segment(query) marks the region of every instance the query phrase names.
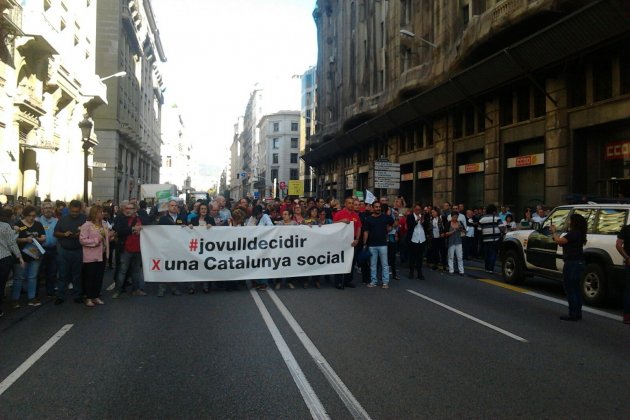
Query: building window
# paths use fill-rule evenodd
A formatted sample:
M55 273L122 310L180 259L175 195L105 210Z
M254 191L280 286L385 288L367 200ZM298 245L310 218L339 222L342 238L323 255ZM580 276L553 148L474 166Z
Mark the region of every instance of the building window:
M568 66L569 70L567 77L567 100L569 108L586 105L586 76L583 63L577 62L573 62Z
M298 123L296 122L292 122L291 125L291 131L298 131Z
M272 163L274 164L278 164L278 154L276 153L275 152L272 156Z
M454 139L461 138L463 135L463 116L461 110L456 110L453 114L453 137Z
M401 4L400 13L401 11L400 20L401 26L403 26L409 24L411 20L412 14L412 0L401 0Z
M298 148L298 138L291 138L291 148Z
M620 85L620 94L626 94L630 93L630 50L625 50L619 58Z
M298 154L296 153L291 153L290 156L290 163L294 164L298 163Z
M530 116L530 90L529 85L523 85L518 87L516 91L517 101L517 122L529 120Z
M274 122L273 125L273 132L279 132L279 124L278 122Z
M505 92L501 95L499 99L500 117L500 126L511 125L513 122L513 95L511 90Z
M277 138L273 138L272 143L273 150L274 149L279 149L279 139Z
M278 177L278 169L271 169L271 181L273 182L277 181Z
M298 169L293 169L295 168L291 169L290 170L290 180L298 180L299 178Z
M469 136L475 134L475 111L474 106L470 105L465 107L464 112L464 130L465 136Z
M593 62L594 101L599 101L611 98L612 96L612 62L609 57L596 58Z

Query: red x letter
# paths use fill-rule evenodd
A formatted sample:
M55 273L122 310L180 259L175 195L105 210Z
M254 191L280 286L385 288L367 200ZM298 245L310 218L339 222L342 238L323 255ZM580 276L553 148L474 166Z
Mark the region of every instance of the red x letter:
M152 259L153 264L152 271L161 271L160 266L160 264L159 266L161 260L159 259Z

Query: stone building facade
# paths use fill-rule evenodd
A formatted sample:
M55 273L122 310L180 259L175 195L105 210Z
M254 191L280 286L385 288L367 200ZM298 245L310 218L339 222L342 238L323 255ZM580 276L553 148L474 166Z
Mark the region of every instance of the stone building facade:
M160 183L167 183L176 185L180 191L185 191L191 188L193 170L192 155L192 145L189 138L186 134L186 128L181 111L177 105L173 105L163 108L162 119L162 134L163 144L160 150L161 153L162 163L160 170Z
M45 199L71 200L84 198L84 183L87 182L88 196L91 188L91 170L93 149L99 143L94 131L84 138L78 124L86 119L90 122L96 108L107 103L106 87L100 80L95 67L96 25L96 2L60 0L2 0L0 6L3 18L0 22L0 194L3 201L13 202L21 197L36 204Z
M313 139L313 149L302 156L306 163L316 168L319 194L343 196L354 192L345 183L352 178L358 191L374 187L373 161L381 157L401 164L400 190L386 190L383 194L404 196L408 202L437 203L454 200L470 207L499 202L512 205L518 210L541 203L553 206L581 196L600 199L630 196L630 64L630 4L620 0L472 0L450 1L405 0L388 1L318 0L314 16L318 31L317 100L319 127Z
M140 184L159 183L161 159L160 151L161 141L161 126L164 84L159 67L166 59L150 0L99 0L97 4L96 69L101 74L113 74L120 71L126 71L126 77L109 79L107 97L110 106L98 109L94 114L95 128L100 143L95 149L94 160L105 166L102 170L95 171L93 193L95 199L112 199L116 202L140 196Z
M312 144L311 137L315 134L317 122L316 101L316 94L317 88L316 81L317 71L314 65L300 76L301 82L301 101L300 110L301 114L300 123L300 153L303 154L310 149ZM300 160L300 178L304 184L304 192L305 196L314 196L316 193L316 178L314 169L306 164L303 160Z
M300 128L299 124L300 118L300 111L281 111L276 113L263 116L259 124L259 177L254 186L261 198L284 197L288 192L289 180L300 180L299 140ZM286 188L280 188L282 183Z

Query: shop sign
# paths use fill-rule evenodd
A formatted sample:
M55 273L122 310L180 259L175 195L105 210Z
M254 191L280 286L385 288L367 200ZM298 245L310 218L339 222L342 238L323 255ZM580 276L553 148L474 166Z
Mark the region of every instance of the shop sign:
M413 179L413 173L408 173L404 174L401 174L401 181L412 181Z
M303 196L304 194L304 185L302 181L298 180L289 180L288 185L288 194L294 196Z
M515 168L533 166L540 165L544 164L544 152L539 154L527 155L507 159L507 168Z
M418 179L428 179L433 177L433 170L426 170L418 172Z
M476 163L472 163L459 166L459 174L468 174L473 173L484 172L485 168L484 162L480 162Z
M622 160L630 159L630 141L619 141L606 144L604 152L605 160Z

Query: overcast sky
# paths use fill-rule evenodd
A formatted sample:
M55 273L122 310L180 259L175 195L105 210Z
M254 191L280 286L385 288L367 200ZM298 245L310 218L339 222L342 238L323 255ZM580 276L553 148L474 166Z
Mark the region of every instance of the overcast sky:
M168 62L161 66L166 88L165 94L166 106L176 103L182 112L187 134L192 142L195 155L212 168L217 178L228 161L228 151L233 138L234 126L239 116L243 115L251 92L256 84L269 85L285 80L293 89L297 85L291 76L302 73L317 62L316 30L312 15L316 0L151 0ZM295 105L284 108L299 110L299 90ZM265 92L266 98L273 92Z

